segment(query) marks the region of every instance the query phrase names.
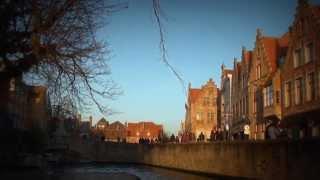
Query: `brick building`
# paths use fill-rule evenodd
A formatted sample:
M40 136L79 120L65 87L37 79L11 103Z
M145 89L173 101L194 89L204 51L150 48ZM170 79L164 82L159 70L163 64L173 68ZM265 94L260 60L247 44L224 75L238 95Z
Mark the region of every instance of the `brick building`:
M281 84L282 92L282 109L283 121L292 133L291 134L296 138L320 136L319 135L320 98L320 29L320 6L311 5L305 0L300 0L296 9L295 19L289 30L289 34L290 38L287 56L284 64L282 68Z
M288 33L279 38L273 37L263 36L261 31L259 28L257 32L255 44L252 61L250 65L249 80L249 115L251 131L251 138L256 139L264 139L265 129L269 121L280 121L282 116L281 115L281 87L280 82L281 72L280 68L283 64L285 59L288 47L288 42L289 38Z
M229 69L226 69L224 65L222 65L221 68L221 75L220 98L221 104L220 102L221 119L220 117L221 123L221 128L224 128L225 130L229 130L232 120L232 93L232 78L233 70Z
M112 123L105 128L104 131L105 140L108 141L118 142L122 141L126 139L127 132L126 131L127 129L125 125L118 121L116 121Z
M188 101L185 107L186 108L185 131L193 133L197 138L201 132L205 135L205 139L210 138L210 134L213 129L218 126L219 118L219 97L218 99L219 94L219 90L214 82L213 82L211 78L208 82L199 89L197 88L191 88L191 84L189 84L188 97Z
M96 123L95 128L95 129L99 131L103 131L109 126L109 122L104 118L102 118Z
M250 124L249 117L249 113L248 109L249 105L249 100L248 81L249 77L250 65L252 58L252 51L247 51L243 46L242 51L242 55L241 60L239 63L235 58L234 61L234 65L232 77L232 113L232 120L231 133L235 139L243 136L244 126Z
M137 123L128 123L127 126L127 134L126 141L130 143L138 143L140 138L148 139L151 140L155 140L162 136L163 134L163 126L161 125L156 124L152 122L139 122Z

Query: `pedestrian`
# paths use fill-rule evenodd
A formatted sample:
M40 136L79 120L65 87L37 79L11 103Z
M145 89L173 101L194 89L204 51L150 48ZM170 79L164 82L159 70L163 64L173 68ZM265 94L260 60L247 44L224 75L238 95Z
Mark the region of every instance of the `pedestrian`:
M223 136L221 128L218 128L217 135L217 140L221 141L223 139L222 135Z
M170 138L170 142L173 143L175 142L175 135L173 133Z
M280 131L278 127L277 126L276 122L272 121L271 121L269 125L266 128L266 134L265 132L266 137L264 138L268 139L273 140L278 138L280 134Z
M214 131L212 129L210 135L210 140L211 142L214 141Z

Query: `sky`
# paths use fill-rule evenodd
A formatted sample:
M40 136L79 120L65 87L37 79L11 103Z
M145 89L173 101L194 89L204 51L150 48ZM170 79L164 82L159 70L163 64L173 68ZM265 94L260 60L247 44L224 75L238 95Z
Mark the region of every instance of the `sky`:
M293 21L297 2L295 0L166 0L159 0L165 20L163 24L165 32L165 42L169 61L181 75L188 86L189 82L193 88L202 87L211 77L220 87L220 67L223 62L228 68L232 68L233 58L240 58L242 46L249 50L253 49L257 27L261 29L264 35L273 36L280 36L286 32ZM121 2L128 2L128 8L114 13L106 19L108 24L99 34L98 38L107 41L111 51L109 64L112 72L111 77L121 88L124 93L115 100L107 102L116 113L111 116L105 117L109 122L117 121L126 122L151 121L163 125L166 132L177 133L180 128L180 122L184 120L186 96L179 81L161 60L161 53L159 47L159 32L153 12L152 5L152 0L130 0ZM92 108L92 114L95 122L102 117L97 108ZM319 0L308 0L312 3L320 4Z

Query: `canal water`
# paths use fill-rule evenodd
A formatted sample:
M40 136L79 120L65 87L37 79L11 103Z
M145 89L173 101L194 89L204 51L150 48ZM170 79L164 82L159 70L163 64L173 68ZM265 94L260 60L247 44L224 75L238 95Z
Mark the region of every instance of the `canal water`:
M1 173L0 179L7 180L5 179L12 180L31 179L38 180L139 180L201 180L205 180L209 179L218 180L217 178L210 177L188 173L184 172L152 167L139 165L107 164L101 165L89 164L84 165L72 166L66 167L62 167L50 168L46 171L27 170L15 171L7 171Z

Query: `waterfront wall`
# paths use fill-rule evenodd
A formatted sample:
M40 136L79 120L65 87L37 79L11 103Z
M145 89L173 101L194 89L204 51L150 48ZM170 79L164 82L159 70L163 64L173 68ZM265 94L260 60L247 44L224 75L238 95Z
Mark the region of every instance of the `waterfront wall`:
M317 179L320 175L320 140L307 140L300 142L294 141L286 142L288 141L252 142L221 142L206 144L164 144L150 145L128 144L104 143L84 144L85 154L95 161L104 162L137 163L202 173L225 176L261 179L283 180L288 179L292 180L297 179Z

